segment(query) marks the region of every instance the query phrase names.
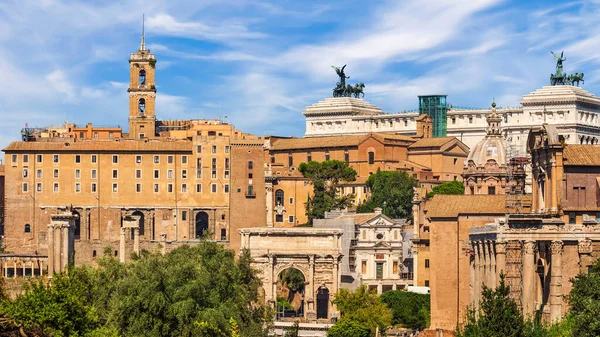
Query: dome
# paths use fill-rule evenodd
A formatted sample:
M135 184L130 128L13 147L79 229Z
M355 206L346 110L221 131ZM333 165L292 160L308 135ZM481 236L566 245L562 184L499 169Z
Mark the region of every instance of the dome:
M507 162L507 152L508 144L502 135L500 127L500 123L502 119L496 112L495 103L492 103L492 111L487 118L488 126L485 138L476 144L471 150L466 161L466 165L465 169L468 171L485 169L495 169L506 168Z

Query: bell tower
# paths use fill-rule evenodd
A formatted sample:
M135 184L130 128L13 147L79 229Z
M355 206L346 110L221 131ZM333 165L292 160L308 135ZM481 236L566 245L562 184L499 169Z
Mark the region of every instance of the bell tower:
M156 120L155 113L155 100L156 96L155 77L155 66L156 62L155 55L145 48L144 31L142 28L142 33L140 49L130 56L130 85L128 89L129 97L129 138L138 139L155 136L155 124Z

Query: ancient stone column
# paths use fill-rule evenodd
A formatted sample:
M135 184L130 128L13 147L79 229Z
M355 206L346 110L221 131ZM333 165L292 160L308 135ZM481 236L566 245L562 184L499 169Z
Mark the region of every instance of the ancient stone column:
M266 221L267 227L273 227L273 189L272 182L269 180L265 183L266 187L266 206L267 210Z
M270 302L272 307L276 309L276 286L274 280L274 256L269 253L268 257L268 264L267 279L266 290L265 288L266 294L266 299Z
M39 260L40 277L43 276L43 260Z
M482 278L482 282L485 286L490 287L489 270L489 253L486 241L481 241L482 261L481 260Z
M488 245L490 261L489 269L490 279L490 287L495 287L497 283L496 272L496 257L494 249L494 241L488 241Z
M48 231L47 235L48 241L48 274L49 278L52 278L54 273L54 258L55 260L54 251L54 226L52 223L48 225Z
M67 271L66 270L69 263L70 254L69 246L70 248L69 235L69 231L70 227L69 224L67 224L62 226L62 245L63 243L62 250L62 255L61 272Z
M578 245L579 261L580 273L587 274L588 268L593 262L592 256L591 256L593 248L591 240L586 239L586 240L579 241Z
M481 294L481 285L482 281L481 274L481 253L479 240L472 243L475 254L474 269L475 276L474 291L475 296L474 297L474 301L476 308L478 308Z
M413 257L413 285L417 286L418 284L418 260L419 262L418 255L418 247L416 243L413 243L412 247Z
M122 227L120 229L120 245L119 250L120 262L125 262L125 248L126 228Z
M558 186L557 175L556 160L550 159L551 163L552 169L550 173L551 175L551 187L550 185L551 191L552 204L550 210L554 213L558 212Z
M473 303L476 297L475 296L475 284L476 280L475 271L475 256L471 254L469 264L469 272L470 292L470 303Z
M535 253L537 246L537 241L525 241L523 244L522 271L522 281L523 287L522 294L522 308L524 316L533 316L535 309L535 305L534 301L535 297L534 289L535 269Z
M134 230L134 247L133 249L136 254L140 255L140 229L139 227L135 227Z
M309 259L309 277L308 281L309 283L308 299L308 303L307 318L310 319L316 319L315 302L316 294L314 274L315 268L315 256L310 254Z
M496 271L496 285L499 285L500 281L500 275L502 274L506 275L506 247L507 243L504 241L496 241L495 243Z
M551 260L550 271L551 275L550 286L550 313L551 323L552 323L562 320L562 278L561 265L563 246L563 241L552 241L550 246L551 252Z

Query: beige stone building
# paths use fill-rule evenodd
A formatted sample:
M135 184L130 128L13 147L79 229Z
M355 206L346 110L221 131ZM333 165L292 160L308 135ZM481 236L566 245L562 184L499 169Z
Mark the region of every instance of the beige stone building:
M597 233L600 219L599 193L600 159L600 145L566 145L564 139L552 125L532 129L529 134L528 147L532 157L533 178L532 212L510 214L505 218L477 227L471 228L469 236L474 253L471 262L472 301L476 303L481 295L481 285L493 286L498 283L500 273L504 273L512 294L526 315L540 314L546 321L553 322L562 319L568 308L566 296L571 291L571 279L581 272L585 273L599 256L595 247L600 244L600 238Z
M266 222L264 140L234 129L232 125L216 120L197 120L159 121L155 114L155 57L143 46L130 57L130 76L129 133L124 135L119 128L99 128L88 124L84 129L68 124L60 128L26 129L23 141L13 142L4 149L8 163L6 167L6 213L4 245L13 258L2 258L10 276L43 273L44 266L37 262L30 273L30 256L47 256L50 248L52 236L49 225L53 216L64 213L68 209L73 215L73 259L76 264L93 262L108 247L123 260L141 249L155 250L160 244L167 248L183 244L194 244L204 237L227 244L234 249L239 249L239 228L264 226Z

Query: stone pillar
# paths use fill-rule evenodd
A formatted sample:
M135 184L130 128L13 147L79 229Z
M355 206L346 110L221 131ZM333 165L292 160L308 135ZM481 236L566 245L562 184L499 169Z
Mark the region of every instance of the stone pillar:
M134 252L138 255L140 255L141 251L140 253L140 229L139 227L135 227L134 230L134 249L133 247Z
M120 262L125 262L125 244L126 232L126 228L122 227L120 229L120 243L119 250Z
M380 295L383 293L382 288L383 290L382 285L380 282L377 286L377 294Z
M588 239L579 241L578 245L579 261L579 271L583 274L587 274L588 270L588 266L592 265L594 260L593 260L591 255L593 250L592 241Z
M489 271L488 266L489 262L489 258L486 241L481 241L480 243L481 257L480 265L481 273L482 284L488 287L490 286L489 281Z
M13 270L14 271L13 278L16 279L17 275L17 261L18 260L14 259Z
M43 275L43 260L39 260L40 277L44 276Z
M534 301L535 297L534 287L535 271L535 254L537 246L537 241L525 241L523 244L522 271L523 269L522 278L523 289L522 296L522 310L524 315L531 317L533 316L535 309L535 305Z
M551 275L550 286L550 315L551 323L552 323L562 320L562 278L561 265L563 246L563 241L552 241L550 246L551 252L551 260L550 271Z
M60 224L56 224L55 223L53 232L54 238L54 273L59 273L62 271L61 267L62 263L61 242L61 226Z
M413 257L413 285L418 286L418 261L419 263L418 254L418 247L416 243L413 243L412 247Z
M490 287L494 288L495 287L497 283L496 272L496 256L494 250L494 242L492 241L488 241L489 257L489 269Z
M274 269L275 257L270 254L267 256L268 260L268 266L266 287L265 292L266 290L266 297L272 308L276 309L276 285L274 279Z
M54 256L54 223L53 225L52 223L48 225L48 231L47 235L48 241L48 275L51 279L54 273L54 261L55 257Z
M550 173L551 177L551 199L552 204L550 210L553 214L558 212L558 185L557 176L558 174L556 166L556 160L552 159L551 160L551 166L552 168Z
M61 272L62 272L66 271L70 258L70 237L69 232L70 228L69 224L63 224L62 229L62 251Z
M315 280L314 276L315 266L315 255L309 255L309 272L308 281L309 285L308 289L307 312L307 320L316 320L316 310L315 305L316 305L315 301L316 297Z
M474 303L476 297L475 294L475 284L476 280L475 273L475 258L474 254L471 254L469 262L469 273L470 293L469 295L470 299L470 304Z
M479 241L475 241L473 244L475 254L474 269L475 276L474 291L475 296L474 301L476 308L479 308L479 304L481 293L481 285L482 281L481 274L481 253Z
M499 285L500 281L500 275L502 274L506 275L506 247L507 243L504 241L496 241L495 244L496 269L496 285Z
M22 272L23 278L26 278L26 260L23 260L22 263L21 268L22 266Z

